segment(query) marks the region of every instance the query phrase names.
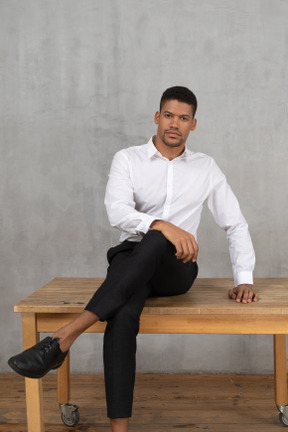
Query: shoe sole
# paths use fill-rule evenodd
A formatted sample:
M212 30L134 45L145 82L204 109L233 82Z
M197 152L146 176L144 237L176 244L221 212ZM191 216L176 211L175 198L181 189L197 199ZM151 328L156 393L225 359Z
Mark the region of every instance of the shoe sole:
M38 374L36 373L23 371L23 370L18 368L10 359L8 362L9 366L17 373L24 377L38 379L44 377L50 370L54 370L57 369L62 365L64 360L46 371L40 374Z

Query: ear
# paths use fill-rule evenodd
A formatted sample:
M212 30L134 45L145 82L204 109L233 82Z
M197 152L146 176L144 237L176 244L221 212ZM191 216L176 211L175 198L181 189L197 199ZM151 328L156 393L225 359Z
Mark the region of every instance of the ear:
M158 110L155 114L154 118L154 122L155 124L159 124L160 113Z
M190 130L193 131L195 130L197 123L197 119L195 118L193 118L192 125Z

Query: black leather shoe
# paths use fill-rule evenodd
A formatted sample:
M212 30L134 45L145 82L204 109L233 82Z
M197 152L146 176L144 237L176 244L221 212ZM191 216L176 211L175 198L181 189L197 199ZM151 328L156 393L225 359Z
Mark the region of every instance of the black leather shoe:
M20 375L31 378L41 378L52 369L56 369L61 366L68 352L63 353L60 349L59 342L59 338L47 337L30 348L19 354L10 358L8 362L9 366Z

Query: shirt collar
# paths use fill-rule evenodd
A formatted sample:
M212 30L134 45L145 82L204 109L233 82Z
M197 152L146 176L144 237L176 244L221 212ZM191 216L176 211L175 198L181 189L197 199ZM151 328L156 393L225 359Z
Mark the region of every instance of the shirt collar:
M157 153L161 154L159 153L153 142L153 140L154 136L152 136L148 142L147 144L148 148L148 157L151 158Z
M156 136L152 136L148 142L147 144L148 152L148 157L151 158L155 155L158 154L161 156L162 156L160 152L158 151L153 142L153 138ZM183 158L187 156L192 153L187 147L186 145L184 151L184 152L178 157Z

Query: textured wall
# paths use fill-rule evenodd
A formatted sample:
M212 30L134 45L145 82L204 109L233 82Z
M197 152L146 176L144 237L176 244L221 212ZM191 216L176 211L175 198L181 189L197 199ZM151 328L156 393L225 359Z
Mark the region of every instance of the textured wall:
M112 155L120 148L145 143L155 131L153 117L163 90L172 85L186 85L195 91L199 100L198 125L189 142L189 147L212 155L224 171L240 202L244 214L249 223L257 255L255 276L274 277L288 277L287 247L287 174L288 26L288 2L284 0L144 0L105 0L0 0L0 133L1 147L0 170L0 201L1 336L0 371L7 371L6 359L21 347L21 330L20 317L12 312L13 304L56 276L104 276L106 270L105 251L117 241L120 234L110 229L103 204L104 191ZM138 371L205 371L270 372L273 366L271 338L267 336L162 336L140 335L138 343ZM216 226L208 212L204 211L199 237L201 253L199 258L200 276L231 277L231 270L225 236ZM76 343L72 351L73 371L102 371L101 335L83 335Z

